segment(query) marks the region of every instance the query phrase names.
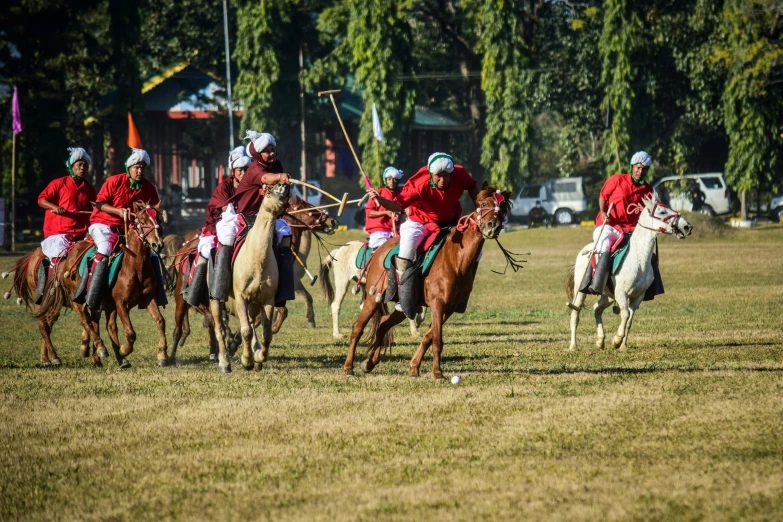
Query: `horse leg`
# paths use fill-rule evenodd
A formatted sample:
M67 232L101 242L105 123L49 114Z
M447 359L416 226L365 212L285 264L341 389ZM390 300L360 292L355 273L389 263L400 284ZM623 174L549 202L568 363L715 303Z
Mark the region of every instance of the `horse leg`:
M159 339L157 361L158 367L164 367L168 364L167 341L165 331L165 320L161 313L156 300L153 298L147 307L148 312L155 322L158 329Z
M414 377L420 377L420 366L423 358L432 343L433 337L433 328L431 326L424 336L416 352L412 358L409 365L409 376Z
M94 318L92 313L88 314L88 309L84 306L72 302L71 307L78 317L82 325L83 330L82 337L83 339L86 332L92 340L94 349L92 354L93 364L97 367L102 367L102 363L100 359L103 357L108 357L108 353L104 344L99 334L99 320Z
M121 369L128 368L131 366L127 358L133 351L136 338L136 334L130 318L129 312L124 303L120 303L116 308L116 314L120 319L123 325L125 331L126 343L121 345L119 353L114 352L117 357L119 365Z
M261 318L262 337L260 350L256 350L254 353L254 369L257 371L262 369L262 363L268 361L268 352L271 342L273 334L272 329L272 316L274 308L270 302L259 311Z
M376 308L380 306L373 298L364 301L367 305L363 307L359 315L352 328L348 353L344 366L344 374L350 376L354 375L353 370L353 364L355 356L356 348L359 342L365 327L372 317L375 312Z
M283 323L286 319L288 314L288 310L286 306L275 308L273 313L277 316L275 320L271 330L273 334L277 334L279 331ZM261 315L259 314L258 318L261 319ZM256 327L260 325L255 324Z
M643 300L644 295L643 293L632 300L629 312L629 318L626 327L625 334L622 341L620 348L621 351L627 351L627 340L632 324L635 313L638 308Z
M89 333L87 329L83 327L81 336L80 345L80 355L82 358L86 358L90 357L90 337Z
M352 281L350 275L343 273L343 267L338 265L338 261L334 261L333 265L334 277L334 289L335 293L334 298L330 306L333 322L333 338L339 339L344 337L339 331L339 318L341 306L347 292L351 285Z
M218 346L218 366L223 373L227 373L231 372L231 367L230 360L227 355L225 329L224 319L222 315L222 306L220 302L216 300L210 300L210 310L215 326L215 335Z
M431 308L432 324L431 328L432 336L433 367L432 372L432 377L437 380L444 379L441 371L440 364L441 355L443 347L442 338L442 329L444 324L448 317L443 312L443 303L440 301L436 301Z
M316 326L312 295L308 292L306 288L301 287L301 280L299 283L301 288L297 289L297 293L301 295L304 299L306 307L306 316L308 324L311 328L316 328Z
M370 372L379 362L384 338L393 327L405 320L405 316L403 312L393 310L391 314L383 316L380 321L375 337L372 341L374 348L370 354L368 349L368 358L363 364L363 371L366 373Z
M239 320L242 339L243 349L241 357L241 362L245 369L249 370L253 368L252 351L251 347L253 338L253 326L250 320L248 312L248 303L241 295L235 296L236 310L236 314Z
M627 324L630 316L628 298L627 294L617 293L615 297L617 305L620 309L620 321L617 332L613 339L612 344L615 349L620 349L622 346L626 331Z
M38 322L41 335L41 364L45 366L55 365L53 361L49 356L49 345L51 344L50 333L50 328L47 319L40 319Z
M603 350L605 346L605 333L602 318L603 311L610 305L611 301L609 297L605 295L602 295L593 307L597 331L596 343L595 344L598 349Z
M580 316L580 312L586 298L586 294L582 293L578 293L574 304L578 309L576 310L572 309L570 317L571 339L569 350L577 350L577 337L576 333L578 328Z
M187 334L185 333L186 323L188 323L188 312L190 307L178 293L176 296L176 304L174 320L174 327L172 335L172 349L169 358L169 364L176 365L176 356L178 347L183 344L189 333L189 324Z

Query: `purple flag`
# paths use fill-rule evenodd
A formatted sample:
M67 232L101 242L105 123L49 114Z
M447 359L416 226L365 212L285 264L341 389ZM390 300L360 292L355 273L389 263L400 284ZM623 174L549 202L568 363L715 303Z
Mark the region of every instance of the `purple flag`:
M14 87L12 103L13 126L13 130L14 134L18 134L22 132L22 126L17 93L17 89L18 88Z

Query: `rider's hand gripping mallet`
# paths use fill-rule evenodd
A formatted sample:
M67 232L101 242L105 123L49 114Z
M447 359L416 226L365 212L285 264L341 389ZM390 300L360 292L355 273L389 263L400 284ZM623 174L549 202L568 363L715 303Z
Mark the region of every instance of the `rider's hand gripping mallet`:
M608 221L609 216L615 203L611 202L606 212L606 218L603 223L600 230L599 234L592 248L587 255L589 255L588 260L587 266L580 280L580 285L588 271L591 267L591 260L596 250L598 242L600 241L604 228ZM580 292L576 292L574 296L574 301L567 303L567 306L573 310L580 311L580 307L577 307L574 303L578 297L579 293Z
M291 250L295 258L300 264L303 268L310 279L310 286L312 286L316 283L317 279L317 276L313 276L309 271L305 265L301 260L292 247Z
M346 140L363 177L366 186L369 191L373 189L369 178L365 173L355 151L342 121L335 101L333 97L334 94L340 94L341 90L332 90L328 91L317 92L318 97L329 96L330 100L332 104L343 132ZM374 197L376 205L380 206L378 199Z

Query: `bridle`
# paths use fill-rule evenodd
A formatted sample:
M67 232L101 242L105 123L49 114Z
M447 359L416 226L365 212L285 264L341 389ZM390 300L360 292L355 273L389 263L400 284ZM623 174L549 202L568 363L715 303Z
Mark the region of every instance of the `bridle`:
M651 209L637 203L633 203L629 204L626 210L626 214L639 214L645 209L648 213L653 221L657 221L669 226L671 230L667 230L663 225L656 228L645 226L640 222L636 224L641 227L659 233L664 233L668 234L678 230L678 226L681 214L675 211L663 203L656 201L656 202ZM659 218L655 216L655 212L658 207L661 207L668 210L670 214L663 218Z
M480 232L485 239L493 239L493 237L486 235L481 229L481 224L487 214L494 213L493 217L498 218L501 210L501 205L508 204L505 197L498 191L491 193L495 201L495 206L485 206L486 200L482 202L482 206L471 213L460 218L456 228L460 231L465 231L469 226L476 231ZM500 225L505 224L505 219Z
M307 224L292 214L287 214L285 215L298 223L289 223L289 227L300 228L306 228L310 230L313 230L321 228L325 225L326 221L329 217L327 213L319 209L314 208L306 210L298 206L296 207L292 206L291 210L301 210L310 217L317 217L313 224Z
M149 205L147 205L141 212L146 214L154 224L147 224L142 222L139 218L139 213L135 214L134 220L130 227L137 235L140 241L147 247L151 247L151 243L148 241L147 237L154 231L158 242L162 242L158 232L160 228L157 218L157 210Z

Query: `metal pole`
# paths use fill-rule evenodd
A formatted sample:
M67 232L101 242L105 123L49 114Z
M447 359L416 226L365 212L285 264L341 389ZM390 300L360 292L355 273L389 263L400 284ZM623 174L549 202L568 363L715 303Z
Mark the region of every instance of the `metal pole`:
M230 66L230 55L229 40L228 23L227 0L223 0L224 35L225 47L225 54L226 68L228 101L229 135L230 150L234 150L233 110L232 85Z
M16 217L15 196L15 159L16 137L16 132L13 133L12 148L12 181L11 204L11 248L12 252L15 252L15 241L16 237L15 230Z
M300 83L300 99L301 121L300 127L301 137L301 180L305 182L307 181L306 161L306 139L305 116L304 82L302 77L303 69L303 44L300 40L299 53ZM307 200L307 188L303 186L303 197L306 202Z

